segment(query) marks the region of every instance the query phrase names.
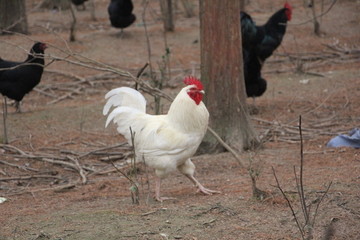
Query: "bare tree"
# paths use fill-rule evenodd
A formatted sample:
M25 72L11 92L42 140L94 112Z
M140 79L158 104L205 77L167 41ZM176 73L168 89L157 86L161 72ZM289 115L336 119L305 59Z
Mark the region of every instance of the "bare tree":
M70 31L69 40L72 42L76 40L76 25L77 21L76 16L74 9L74 8L71 4L70 6L70 10L72 18L71 26L70 27Z
M18 32L26 34L28 32L28 28L26 14L25 0L0 0L0 18L1 16L0 25L0 34L4 31L9 31Z
M318 36L320 36L320 24L318 20L315 8L315 2L314 0L310 0L311 7L313 16L314 29L314 33Z
M191 1L187 0L182 0L181 2L185 11L185 17L190 18L194 16L195 15L194 11L194 7Z
M172 0L160 0L160 4L163 20L164 26L164 30L167 31L174 31L174 26L173 11Z
M250 148L254 143L258 143L255 133L250 123L246 103L246 97L243 73L243 64L241 47L240 24L240 1L236 0L200 0L201 48L201 78L205 85L205 89L206 93L205 102L210 114L210 124L225 142L236 149L240 151L245 148ZM214 139L206 136L204 148L209 152L214 152L220 147L219 143Z

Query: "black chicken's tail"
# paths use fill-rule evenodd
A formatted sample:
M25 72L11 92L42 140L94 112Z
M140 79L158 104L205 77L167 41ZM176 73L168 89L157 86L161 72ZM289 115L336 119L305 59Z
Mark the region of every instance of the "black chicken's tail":
M255 42L257 31L257 29L255 23L252 19L250 15L245 12L240 11L241 23L241 28L242 42L245 46Z

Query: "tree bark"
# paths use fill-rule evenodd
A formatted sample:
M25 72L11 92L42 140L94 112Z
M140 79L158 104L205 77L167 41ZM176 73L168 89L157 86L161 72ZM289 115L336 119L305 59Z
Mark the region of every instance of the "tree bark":
M315 1L313 0L310 1L313 17L314 29L314 33L318 36L322 35L321 34L320 29L320 24L318 20L315 8Z
M240 4L239 0L200 0L201 52L201 78L205 86L205 103L210 113L210 125L219 135L228 144L239 151L258 143L257 138L249 120L249 116L246 105L246 97L243 73L243 63L241 47L240 24ZM202 146L208 152L214 152L220 150L220 145L215 139L207 135Z
M191 1L187 0L181 0L183 7L185 11L185 16L186 18L190 18L194 16L195 15L194 12L194 7Z
M173 11L172 0L160 0L160 4L163 20L164 25L164 29L166 32L171 31L171 32L174 31L174 26Z
M26 13L25 0L0 0L0 33L5 33L2 31L9 31L22 33L27 34L28 32L28 27Z

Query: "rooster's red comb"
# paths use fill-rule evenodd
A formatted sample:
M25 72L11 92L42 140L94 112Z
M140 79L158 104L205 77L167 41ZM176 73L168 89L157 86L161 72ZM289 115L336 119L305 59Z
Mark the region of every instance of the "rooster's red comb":
M286 1L284 5L284 8L291 10L292 10L292 6Z
M197 77L191 76L187 76L186 78L185 76L184 83L187 85L196 85L196 86L199 90L203 90L203 86L199 79L195 78Z
M288 21L291 21L292 15L292 8L290 4L286 1L284 5L285 10L286 8L285 13Z

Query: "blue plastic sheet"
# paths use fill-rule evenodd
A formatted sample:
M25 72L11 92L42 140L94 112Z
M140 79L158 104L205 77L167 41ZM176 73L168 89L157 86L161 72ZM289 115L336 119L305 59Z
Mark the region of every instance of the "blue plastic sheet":
M337 136L333 138L327 143L327 147L347 147L360 148L360 129L356 128L353 128L349 133L349 135L344 135L344 134Z

